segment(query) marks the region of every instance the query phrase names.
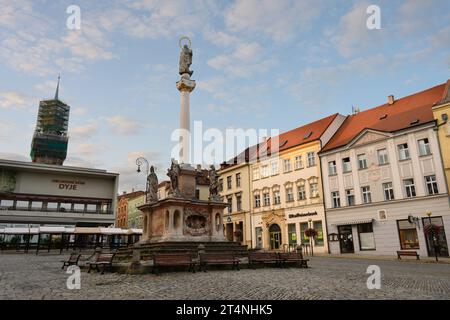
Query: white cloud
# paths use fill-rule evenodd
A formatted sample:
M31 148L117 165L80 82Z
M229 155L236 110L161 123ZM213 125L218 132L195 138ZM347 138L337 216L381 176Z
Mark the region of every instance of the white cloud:
M235 46L239 44L242 40L238 37L234 35L229 34L223 31L217 31L209 30L209 29L204 32L204 36L207 40L216 45L222 47L226 47Z
M233 53L233 56L238 59L242 61L247 62L254 60L261 52L262 51L262 47L257 43L253 42L254 43L243 43L239 45Z
M26 95L22 93L15 91L6 91L4 92L0 92L0 108L11 109L21 109L31 105L31 103L30 98Z
M50 80L34 85L34 89L42 93L46 94L47 97L51 96L55 92L57 84L57 82L56 80L52 81L53 80Z
M417 0L408 0L402 2L396 15L397 21L396 27L402 34L415 36L435 28L439 20L433 18L441 14L441 7L438 2ZM448 11L447 13L447 19L448 17Z
M82 125L76 126L72 128L69 127L69 136L72 138L77 139L84 140L91 137L97 133L98 131L99 124L97 120L91 119L88 122Z
M104 32L89 20L83 19L83 23L80 30L68 30L67 34L62 39L65 47L70 50L73 56L92 61L99 60L110 60L118 57L115 54L108 50L112 45L106 38Z
M69 154L66 159L64 163L65 166L81 167L86 168L104 168L104 164L102 162L86 158L87 157L81 157L73 156Z
M237 60L233 58L233 55L228 55L224 54L214 57L207 61L207 64L213 68L224 72L230 75L237 77L247 77L251 76L255 74L262 74L268 71L278 63L278 60L274 58L261 59L257 59L251 63L251 61Z
M139 123L135 121L122 116L112 116L114 117L110 117L106 118L106 120L110 126L111 126L114 131L122 135L130 135L137 134L139 131L140 127Z
M98 17L102 27L107 30L111 30L119 28L125 33L140 38L154 38L174 36L179 36L181 30L187 30L189 34L207 24L215 16L220 12L219 7L214 1L206 0L131 0L126 2L124 6L120 7L116 7L106 11Z
M226 79L223 77L214 77L209 79L203 80L199 80L197 85L199 89L204 90L210 93L216 94L224 89L226 83Z
M337 28L333 27L334 28L327 32L330 33L332 42L335 44L340 54L345 57L349 57L355 54L363 51L380 44L380 41L385 34L384 29L369 30L366 25L368 16L366 11L370 3L365 1L355 4L340 20L340 22Z
M388 60L384 55L377 55L367 58L356 58L345 63L331 66L317 67L314 68L310 67L303 70L299 80L293 85L288 88L290 92L303 106L310 107L319 110L319 107L325 104L329 98L327 95L323 95L323 92L328 92L331 88L343 85L348 81L352 81L379 73L393 72L397 66L398 68L401 59Z
M229 113L231 110L231 108L227 106L210 103L207 106L208 111L219 114Z
M164 163L161 158L161 154L157 152L135 151L127 154L126 159L123 160L120 166L114 167L111 170L120 174L119 183L119 191L130 191L134 188L136 190L145 190L146 178L146 167L141 168L141 173L137 172L136 158L143 157L148 160L150 166L154 166L156 169L156 174L158 175L159 181L167 180L166 171L170 164L171 163Z
M30 160L30 158L25 156L21 154L6 152L0 152L0 158L3 159L19 161L24 161L29 162Z
M75 116L81 116L86 114L87 112L87 108L81 107L76 107L71 110L71 114Z
M83 155L84 156L88 156L92 155L100 150L98 146L91 143L81 143L77 145L76 145L74 149L74 153Z
M235 32L246 32L250 34L257 33L266 35L277 41L286 41L291 40L301 31L308 30L313 20L319 16L321 5L321 1L317 1L307 0L303 1L289 0L237 0L229 9L225 15L225 22L228 28Z

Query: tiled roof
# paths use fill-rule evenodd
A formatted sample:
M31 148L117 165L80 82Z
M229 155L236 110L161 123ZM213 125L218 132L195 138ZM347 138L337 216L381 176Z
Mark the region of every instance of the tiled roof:
M245 154L245 162L256 160L256 157L261 157L266 151L269 156L273 141L277 141L278 145L278 150L279 152L311 142L320 139L321 137L337 116L339 114L337 113L297 128L281 134L274 138L270 138L265 142L259 143L259 144L248 148L238 156L232 159L225 164L222 164L222 169L226 168L233 165L238 164L238 159L243 160Z
M423 124L434 120L431 107L442 100L446 87L446 83L444 83L417 93L395 100L393 104L388 103L348 116L340 128L322 150L322 152L343 146L349 143L365 129L371 129L386 132L393 132Z
M143 191L132 191L134 192L123 194L118 196L118 201L120 201L120 199L125 198L129 200L136 198L145 194L145 192Z
M450 102L450 78L447 82L445 90L442 98L440 102L438 103L442 104Z

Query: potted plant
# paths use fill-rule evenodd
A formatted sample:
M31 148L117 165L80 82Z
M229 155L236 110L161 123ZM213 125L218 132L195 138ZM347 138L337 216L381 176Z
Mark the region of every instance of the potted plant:
M309 228L305 230L305 235L310 238L314 238L313 239L317 236L317 232L316 230L312 228Z

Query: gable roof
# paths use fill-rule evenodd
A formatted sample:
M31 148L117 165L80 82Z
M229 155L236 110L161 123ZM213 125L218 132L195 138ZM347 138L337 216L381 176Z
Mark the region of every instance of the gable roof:
M395 100L393 104L386 103L377 107L363 111L353 115L349 115L335 134L323 148L321 152L323 152L347 145L349 143L364 130L369 129L385 132L393 132L424 124L434 120L432 110L432 106L441 101L443 97L448 84L444 83L417 93Z
M270 155L270 151L272 148L272 143L278 143L278 151L280 152L295 147L314 141L319 140L338 115L338 113L334 114L281 134L273 138L270 138L266 141L247 148L237 156L223 164L221 169L245 162L245 163L256 160L261 156Z

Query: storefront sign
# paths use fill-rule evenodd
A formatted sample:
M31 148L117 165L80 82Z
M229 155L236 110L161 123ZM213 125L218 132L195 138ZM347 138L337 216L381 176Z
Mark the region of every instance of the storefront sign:
M314 212L301 213L293 214L289 214L289 218L303 217L307 216L311 216L319 214L316 212L318 211L314 211Z
M78 190L78 186L80 185L84 185L85 183L84 181L70 180L55 180L57 179L51 181L58 184L58 188L62 190Z

